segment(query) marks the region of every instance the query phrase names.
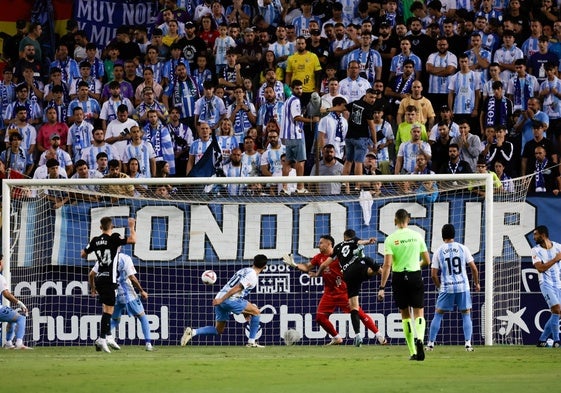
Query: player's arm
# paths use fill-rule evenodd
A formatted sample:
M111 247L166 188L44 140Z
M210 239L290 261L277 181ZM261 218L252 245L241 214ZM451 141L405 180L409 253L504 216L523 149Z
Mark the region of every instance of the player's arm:
M431 278L434 284L438 291L440 288L440 284L441 286L439 274L439 270L440 269L432 267L434 268L431 268Z
M420 263L421 268L425 266L429 266L430 264L430 259L429 252L427 251L425 251L421 253L421 265Z
M534 266L538 272L542 273L548 270L549 269L559 261L561 260L561 252L557 252L555 256L550 260L546 262L542 261L538 261L534 263Z
M242 284L238 282L238 284L230 289L222 298L214 299L213 302L213 306L215 306L219 305L232 296L237 293L242 291L244 288Z
M132 218L129 218L128 221L129 228L130 232L130 234L127 238L127 244L135 244L136 242L136 235L135 226L136 220Z
M378 293L378 300L381 301L384 299L385 293L385 289L390 274L391 268L393 264L393 254L385 254L384 259L384 263L381 270L381 274L380 287Z
M375 244L377 241L377 239L372 237L371 238L365 239L361 239L356 242L360 245L364 245Z
M95 279L96 273L93 269L89 272L88 277L88 281L89 283L91 296L96 296L97 293L95 283Z
M310 272L310 277L320 277L327 267L332 263L333 263L334 259L333 257L330 257L324 261L320 266L316 272Z
M479 274L478 270L473 260L471 260L468 264L471 270L474 287L475 291L480 291L480 287Z
M18 299L7 289L1 293L4 298L8 300L12 303L15 304L22 309L23 314L27 315L28 311L27 308L23 302L22 302Z
M131 275L128 276L128 277L132 284L139 292L141 297L146 300L147 298L148 300L148 294L142 287L139 281L135 275L133 274Z

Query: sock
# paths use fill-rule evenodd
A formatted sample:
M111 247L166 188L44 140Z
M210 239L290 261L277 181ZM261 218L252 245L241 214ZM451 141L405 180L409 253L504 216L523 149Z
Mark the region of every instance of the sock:
M358 313L360 319L363 323L367 329L368 329L376 334L379 330L378 328L372 319L366 314L362 308L359 308Z
M23 315L19 315L19 316L16 322L16 332L15 334L16 338L16 342L19 342L21 345L21 342L25 333L26 323L26 317Z
M462 313L463 329L465 341L467 341L471 342L473 328L472 321L470 313Z
M260 317L259 315L255 315L253 316L252 316L249 322L249 339L254 340L256 336L260 326Z
M151 343L150 334L150 329L148 320L147 315L143 314L138 317L141 323L141 326L143 334L145 339L145 343Z
M116 330L120 322L120 318L121 317L117 318L112 317L110 323L110 327L111 331Z
M351 310L351 321L355 335L360 333L360 319L358 310Z
M338 333L332 323L330 322L327 314L320 313L316 313L316 321L330 336L335 337L339 334Z
M111 314L107 313L103 313L101 318L100 337L100 338L104 338L108 335L110 335L110 328L111 330L110 324L111 318Z
M544 326L544 329L541 335L540 336L539 341L541 341L545 342L549 337L551 333L551 329L550 325L551 321L551 316L550 318L546 323Z
M416 353L416 352L413 333L411 325L411 320L412 319L408 318L402 320L402 324L404 332L405 337L410 354L411 355L417 354Z
M424 342L424 338L426 327L426 321L424 317L419 317L415 319L415 328L417 339L418 339Z
M200 335L218 335L218 332L215 326L207 326L205 327L199 328L197 329L193 329L193 336Z
M437 336L439 331L441 327L441 323L443 318L443 314L437 313L436 312L431 322L429 330L429 341L432 342L436 341Z
M560 315L558 314L552 314L550 320L551 320L550 324L551 334L552 332L552 337L554 341L559 341L560 339L559 327Z

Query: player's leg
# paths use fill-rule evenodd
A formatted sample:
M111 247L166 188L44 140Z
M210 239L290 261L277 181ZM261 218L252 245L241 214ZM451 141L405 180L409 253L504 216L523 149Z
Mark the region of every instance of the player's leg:
M426 328L426 321L424 317L424 283L423 283L421 271L407 273L411 287L411 292L410 305L413 309L413 313L415 320L415 329L416 337L415 343L417 354L417 360L421 361L425 358L424 349L424 340Z
M541 289L543 295L552 313L549 319L544 326L544 330L541 335L538 342L537 347L545 347L547 339L551 336L555 342L554 335L557 330L557 338L558 336L559 317L560 316L553 311L559 309L559 299L557 295L557 291L553 288L546 286L542 286Z
M464 335L465 343L465 347L466 351L471 352L473 351L472 343L471 342L473 330L473 326L471 316L471 310L472 306L471 297L469 292L464 292L456 294L456 304L458 305L458 309L461 310L462 316L462 324Z
M559 304L555 304L551 309L552 312L550 325L551 327L552 338L554 342L553 346L558 348L561 344L560 343L559 324L561 312L561 305Z
M337 304L337 299L325 294L321 298L316 314L316 321L332 338L330 342L326 345L336 345L341 344L343 340L329 319L329 317L335 309ZM345 296L344 302L344 306L348 307L348 301Z
M14 338L15 338L16 322L14 322L10 321L7 325L6 334L6 340L4 346L4 348L9 349L13 349L15 346L13 342Z
M454 305L454 301L453 294L448 293L440 292L437 299L435 310L435 314L431 322L429 329L429 338L426 349L430 351L434 350L434 345L438 334L441 327L442 320L445 312L453 310Z
M15 314L17 314L15 333L15 339L16 337L15 345L15 349L32 349L27 347L23 344L23 338L25 333L26 323L26 316L18 313Z
M141 327L145 341L145 346L147 351L152 351L153 349L150 336L150 329L149 322L147 317L142 303L140 297L126 304L127 313L132 316L140 320Z
M260 309L254 304L248 302L244 309L243 314L249 318L249 336L247 346L250 347L262 347L261 345L257 344L255 340L260 327Z
M358 310L359 310L359 295L361 284L365 279L367 266L357 261L356 261L347 267L343 274L343 278L347 285L347 293L349 301L349 306L351 318L351 322L355 336L355 346L360 346L362 343L362 339L360 335L360 318Z
M116 303L111 317L111 323L110 321L111 327L111 331L116 331L114 330L118 327L124 309L126 308L125 304L121 303Z

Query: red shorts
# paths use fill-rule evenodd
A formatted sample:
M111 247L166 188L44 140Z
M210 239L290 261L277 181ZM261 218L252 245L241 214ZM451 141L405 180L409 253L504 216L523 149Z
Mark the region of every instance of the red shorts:
M338 308L345 313L349 313L350 311L348 300L348 297L346 293L343 293L339 295L330 295L324 294L322 297L318 306L317 313L327 314L331 314Z

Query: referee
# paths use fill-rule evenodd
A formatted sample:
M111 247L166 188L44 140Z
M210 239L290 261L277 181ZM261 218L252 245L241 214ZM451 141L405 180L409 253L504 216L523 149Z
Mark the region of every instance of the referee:
M378 299L383 301L385 294L385 288L392 269L393 273L392 288L396 304L400 310L405 337L410 354L410 360L423 361L425 357L423 345L426 323L424 317L424 287L421 272L421 267L430 265L430 260L425 241L419 233L407 228L410 220L410 214L404 209L400 209L396 212L394 222L398 229L386 238L384 245L385 249L385 254L380 288L378 294ZM414 342L414 337L410 309L413 308L413 314L417 339Z

